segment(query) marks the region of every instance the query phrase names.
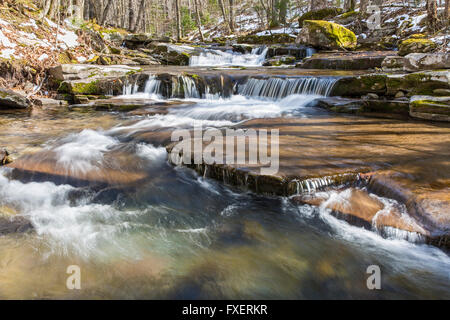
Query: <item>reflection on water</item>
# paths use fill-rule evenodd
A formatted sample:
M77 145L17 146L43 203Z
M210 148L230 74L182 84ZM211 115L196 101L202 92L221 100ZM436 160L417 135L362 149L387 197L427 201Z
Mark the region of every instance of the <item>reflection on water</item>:
M133 138L137 131L155 130L192 124L192 119L212 121L206 125L220 126L247 118L278 114L294 109L268 101L259 102L265 109L246 107L247 101L235 100L227 108L226 103L198 102L195 106L176 106L164 116L148 117L142 121L130 120L124 114L47 112L29 117L16 114L1 115L1 145L12 146L17 154L24 154L29 147L36 147L61 166L72 168L72 173L116 169L126 170L130 168L146 175L144 180L118 186L92 185L77 187L55 181L14 180L9 178L9 170L2 169L0 177L0 206L11 208L33 223L34 232L0 236L0 299L24 298L156 299L175 298L181 299L246 298L258 299L299 298L450 298L449 275L450 259L446 253L436 248L392 239L384 239L372 232L352 226L333 217L323 207L299 206L287 199L256 196L196 175L191 170L173 167L167 163L165 149ZM371 291L366 288L367 266L377 264L382 270L382 291ZM66 270L69 265L79 265L82 273L82 290L73 291L66 289ZM42 158L30 157L37 163ZM110 164L117 159L116 168Z

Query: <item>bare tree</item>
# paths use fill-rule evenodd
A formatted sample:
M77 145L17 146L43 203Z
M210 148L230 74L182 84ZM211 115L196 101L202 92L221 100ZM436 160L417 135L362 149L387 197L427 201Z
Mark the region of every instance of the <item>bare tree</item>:
M201 26L201 21L198 6L197 0L193 0L194 2L195 11L196 21L200 37L200 38L203 43L204 39L203 34Z
M428 23L431 29L436 29L438 24L437 9L437 4L436 0L427 0L427 3L426 8L427 6Z
M175 0L176 21L176 32L178 42L180 39L181 41L181 15L180 0Z

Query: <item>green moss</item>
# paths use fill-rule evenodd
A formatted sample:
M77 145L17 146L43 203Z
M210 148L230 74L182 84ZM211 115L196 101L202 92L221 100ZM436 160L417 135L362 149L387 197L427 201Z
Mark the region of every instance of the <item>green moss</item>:
M94 80L96 81L88 82L72 82L71 85L70 92L74 94L93 95L97 94L99 92L98 87L98 80Z
M327 18L331 18L334 17L339 14L343 11L341 8L323 8L325 9L314 10L307 12L300 17L299 20L299 26L301 27L303 26L303 22L307 20L323 20Z
M399 50L398 54L401 56L404 56L410 53L424 53L429 52L435 49L438 46L432 41L427 39L423 39L411 38L401 42L399 46Z
M340 18L344 18L344 19L352 16L357 15L357 12L353 10L351 11L346 12L341 15L340 14Z
M315 32L320 33L333 42L338 47L346 48L350 49L356 47L357 41L356 35L348 29L338 24L322 20L305 20L304 23L304 27L309 29L310 33L314 34Z

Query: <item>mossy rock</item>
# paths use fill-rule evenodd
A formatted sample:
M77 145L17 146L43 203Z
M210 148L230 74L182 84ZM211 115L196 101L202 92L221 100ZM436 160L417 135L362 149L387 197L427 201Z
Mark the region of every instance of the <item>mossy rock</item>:
M254 44L261 45L268 44L289 43L293 43L295 40L295 38L288 34L273 34L269 35L251 35L239 36L237 39L237 43L242 44Z
M399 50L398 54L401 56L405 56L411 53L425 53L430 52L436 49L437 45L432 41L427 39L423 39L411 38L401 42L399 46Z
M357 44L357 39L355 34L350 30L338 24L321 20L307 20L303 22L303 27L299 34L296 43L302 44L323 49L355 49Z
M419 72L402 75L391 75L387 77L386 85L387 89L387 95L395 95L399 91L407 92L407 96L418 95L434 95L435 89L450 89L449 79L450 77L448 71L432 71L430 72Z
M429 120L446 121L450 121L450 97L442 97L420 96L412 96L410 104L410 115L417 118L425 119Z
M343 10L340 8L324 8L322 9L314 10L307 12L300 17L299 20L299 26L301 27L303 26L303 22L307 20L326 20L330 18L332 18L340 14Z
M331 95L336 96L344 96L357 97L365 95L369 93L374 93L380 95L386 94L387 88L386 81L387 83L387 75L370 74L368 75L342 78L337 81L334 86Z

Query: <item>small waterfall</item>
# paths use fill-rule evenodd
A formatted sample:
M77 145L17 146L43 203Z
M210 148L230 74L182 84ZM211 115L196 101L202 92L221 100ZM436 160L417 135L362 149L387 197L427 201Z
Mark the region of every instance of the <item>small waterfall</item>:
M211 50L206 50L202 52L197 56L191 56L189 65L192 66L262 66L265 59L268 51L268 47L260 47L252 49L250 54L237 53L230 50L229 51Z
M274 78L262 79L250 78L245 84L238 86L238 93L248 97L265 97L277 100L293 94L311 94L327 96L329 95L337 79L329 77L322 77L318 78L314 77L303 77L301 78Z

